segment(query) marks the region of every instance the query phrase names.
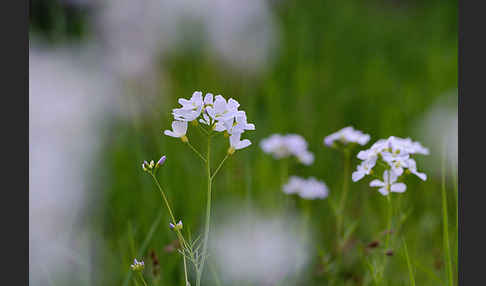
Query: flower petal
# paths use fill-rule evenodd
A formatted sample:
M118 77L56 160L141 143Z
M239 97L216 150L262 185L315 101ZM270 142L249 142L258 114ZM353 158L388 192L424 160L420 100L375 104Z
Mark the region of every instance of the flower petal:
M374 187L384 187L385 185L385 183L377 179L376 179L372 181L371 181L369 185L369 186Z
M392 192L396 192L400 193L405 192L406 188L406 185L403 183L396 183L391 185L391 190Z

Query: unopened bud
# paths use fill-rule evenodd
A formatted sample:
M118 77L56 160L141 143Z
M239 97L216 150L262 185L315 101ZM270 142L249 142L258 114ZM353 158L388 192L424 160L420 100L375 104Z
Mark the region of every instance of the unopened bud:
M164 156L166 155L162 156L159 160L156 165L157 167L162 165L164 164L166 160L166 156Z

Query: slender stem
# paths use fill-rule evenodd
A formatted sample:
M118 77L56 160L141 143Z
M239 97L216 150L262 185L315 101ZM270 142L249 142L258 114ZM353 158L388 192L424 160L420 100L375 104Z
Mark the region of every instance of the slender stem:
M145 286L147 286L147 284L144 278L142 273L140 272L138 272L141 280L142 280L142 281L144 285Z
M227 153L223 160L222 160L217 168L213 173L211 176L211 180L213 180L216 175L219 171L220 169L223 165L226 160L229 156L229 154Z
M348 190L349 192L350 164L350 154L348 150L344 150L344 165L343 182L343 186L342 193L337 212L337 231L336 236L337 234L338 246L340 240L344 234L343 226L344 220L344 211L347 198Z
M446 169L445 164L446 159L445 144L444 145L444 151L442 157L442 178L441 182L442 196L442 206L443 228L443 235L444 257L447 267L448 285L454 286L452 267L451 255L449 239L449 232L447 200L446 187L445 177Z
M208 136L207 157L206 163L207 171L207 197L206 214L205 229L203 241L203 246L201 263L200 268L197 274L196 286L200 286L202 274L203 273L205 261L207 257L207 251L209 235L210 220L211 208L211 190L212 180L210 164L211 137Z
M393 209L391 200L390 195L391 197L391 193L388 193L386 197L388 205L388 212L386 236L385 250L388 250L392 228L392 223Z
M172 222L175 225L177 223L174 216L171 208L167 198L158 180L154 174L150 173L154 181L160 192L164 202L169 212ZM186 242L181 232L177 228L176 232L177 236L182 247L186 247ZM186 263L186 257L183 255L184 270L186 285L188 285L188 279Z
M197 152L197 148L196 150L188 140L186 143L189 147L190 147L192 151L194 151L203 162L207 162L207 159L205 158L204 157L198 150Z
M153 173L150 173L154 181L160 192L166 206L169 212L171 219L175 225L176 222L177 223L174 216L171 208L167 198L158 180Z
M409 272L410 285L413 286L417 285L415 283L414 270L413 270L411 262L409 256L407 245L405 241L405 239L403 239L403 243L404 251L406 259Z

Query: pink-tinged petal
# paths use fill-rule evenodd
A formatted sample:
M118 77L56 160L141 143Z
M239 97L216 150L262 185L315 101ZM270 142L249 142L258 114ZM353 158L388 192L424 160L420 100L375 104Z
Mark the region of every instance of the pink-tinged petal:
M251 145L251 141L247 139L243 139L245 140L240 141L236 149L238 150L241 149L245 148Z
M237 109L240 105L237 101L232 98L231 97L228 101L228 105L229 109Z
M209 93L207 93L204 98L204 103L207 104L213 104L213 94Z
M396 192L401 193L406 191L406 185L403 183L396 183L391 185L391 190L392 192Z
M217 122L214 127L214 130L218 132L222 132L226 130L225 125L221 122Z
M387 189L383 187L383 188L378 189L378 190L380 193L381 194L385 196L388 195L388 190Z
M250 130L255 130L255 125L251 123L247 124L246 123L245 129Z
M416 172L414 172L415 175L421 179L421 180L426 181L427 177L428 176L424 173Z
M169 130L165 130L164 133L166 135L172 137L178 137L173 131Z
M241 133L234 133L236 134L232 134L229 139L230 141L230 145L236 149L237 146L240 141L241 135Z
M369 185L371 187L384 187L385 185L385 183L377 179L376 179L372 181L371 181Z
M360 171L356 171L352 173L352 178L353 182L356 182L360 180L365 176L364 172Z
M193 100L197 103L202 103L203 99L202 96L202 92L198 91L194 92L191 98Z
M174 131L179 137L185 135L187 130L188 124L187 122L179 121L173 121L172 123L172 127Z

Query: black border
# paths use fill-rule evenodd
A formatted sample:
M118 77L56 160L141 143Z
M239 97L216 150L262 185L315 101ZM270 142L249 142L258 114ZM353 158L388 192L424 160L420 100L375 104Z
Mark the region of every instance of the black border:
M28 285L29 281L29 242L28 238L29 228L28 220L29 192L28 186L29 182L29 132L28 93L28 67L29 61L28 12L29 2L24 0L4 1L0 14L1 56L1 79L2 105L1 119L3 124L2 133L2 178L1 190L2 206L0 210L2 221L1 231L2 235L2 253L0 261L0 266L3 272L1 285Z
M486 22L484 5L484 1L471 1L461 0L459 4L459 14L458 18L459 30L458 65L459 119L459 140L458 144L459 168L459 248L458 276L459 285L484 285L484 263L486 256L486 237L484 230L485 226L486 194L484 179L486 156L484 156L485 144L483 144L485 104L480 101L484 98L486 80L485 73L486 62L484 54L486 50L485 35Z

